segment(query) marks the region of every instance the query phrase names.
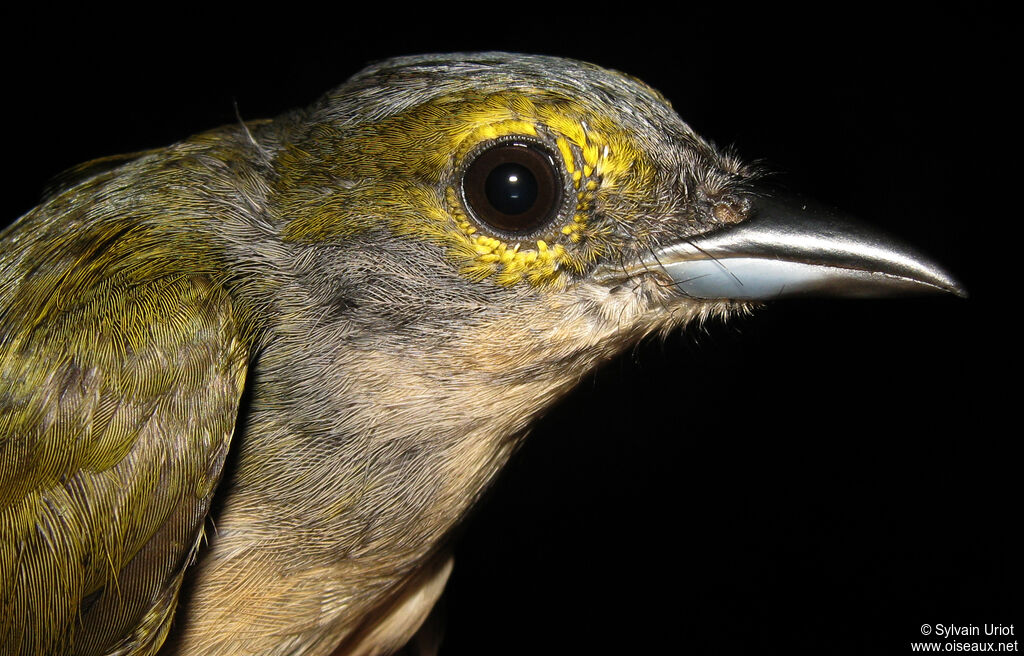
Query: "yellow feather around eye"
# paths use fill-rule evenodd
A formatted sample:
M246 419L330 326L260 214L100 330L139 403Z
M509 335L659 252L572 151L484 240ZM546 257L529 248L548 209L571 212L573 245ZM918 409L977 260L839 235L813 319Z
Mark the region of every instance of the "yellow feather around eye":
M495 123L488 123L477 128L467 135L465 141L467 145L474 145L484 142L510 136L526 136L537 137L537 130L533 123L522 120L515 119L502 121Z
M578 110L573 111L567 102L538 105L538 119L554 133L561 135L574 145L581 148L585 146L587 142L586 131L581 116L582 112Z
M460 232L471 241L472 249L459 248L461 254L471 252L478 263L468 268L476 278L491 272L499 285L512 285L524 280L535 286L549 286L557 281L563 283L562 274L567 271L582 274L606 248L601 244L611 233L607 230L590 226L589 221L603 188L610 193L636 166L641 173L629 182L634 186L649 184L653 177L639 150L627 137L615 133L615 128L605 120L588 116L582 108L563 99L546 98L536 102L520 93L495 94L482 108L467 115L474 120L503 117L506 109L525 116L522 120L503 120L480 127L468 134L460 150L464 153L481 142L512 135L538 136L537 128L554 137L557 152L579 195L569 221L551 226L550 237L558 242L558 250L548 249L544 241L538 241L536 249L527 244L506 243L477 233L476 226L462 210L458 195L451 187L446 194L449 210ZM592 124L610 131L608 135L593 129Z
M430 240L446 246L450 258L468 278L475 280L491 279L503 287L526 281L535 286L560 286L565 272L580 273L594 260L594 252L603 252L607 233L593 225L603 189L617 193L628 178L628 186L643 187L653 178L639 148L609 120L588 113L580 103L548 93L533 96L527 91L507 91L488 94L466 93L428 102L334 140L322 139L302 150L296 147L294 161L316 168L307 175L298 169L295 180L306 182L315 175L332 189L324 197L296 194L303 204L290 213L297 217L284 230L289 241L345 239L384 224L396 235ZM560 251L500 240L482 233L481 228L465 211L457 185L447 184L439 194L434 185L454 176L475 148L494 140L517 136L553 140L557 156L579 194L567 217L547 228L546 238L558 245ZM339 144L321 153L314 149L325 143ZM347 181L343 187L330 183L332 179Z
M574 182L579 180L575 166L574 155L568 142L562 135L556 139L556 144L562 157L567 171L573 176Z

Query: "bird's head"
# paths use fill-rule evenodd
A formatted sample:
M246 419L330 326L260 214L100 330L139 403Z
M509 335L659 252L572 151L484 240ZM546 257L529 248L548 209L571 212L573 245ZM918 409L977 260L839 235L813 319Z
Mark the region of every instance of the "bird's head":
M390 372L387 387L410 406L401 424L414 427L430 420L433 429L467 418L486 428L487 440L520 434L538 412L595 365L650 332L748 305L728 299L697 299L680 292L658 261L674 244L743 220L752 207L746 195L753 171L696 136L659 93L635 79L588 64L548 57L480 54L393 59L364 70L307 111L288 118L295 124L276 157L272 200L301 291L301 313L344 362L355 348L366 370Z
M300 127L278 155L273 199L282 221L281 237L300 253L295 266L321 321L347 334L368 334L397 351L444 354L440 370L488 371L491 394L538 377L572 381L594 363L649 332L715 314L748 307L749 302L801 291L953 287L928 265L907 268L908 255L883 245L871 258L864 244L880 242L867 236L858 247L844 226L803 229L754 187L756 171L698 137L658 92L630 77L583 63L548 57L482 54L399 58L367 68L296 119ZM778 215L801 235L779 237ZM750 233L748 219L759 216L760 226Z
M458 473L449 480L488 478L502 461L511 437L522 435L535 417L593 367L647 334L718 314L742 311L758 300L818 290L846 294L957 288L945 274L908 250L825 214L817 217L804 203L788 204L756 190L756 171L697 136L657 91L625 75L561 58L497 54L402 57L369 67L311 107L256 129L256 140L273 155L269 202L288 274L277 295L278 347L263 363L298 400L290 417L309 415L304 427L319 426L317 434L405 433L408 448L423 449L424 441ZM293 367L300 357L307 364L298 375Z

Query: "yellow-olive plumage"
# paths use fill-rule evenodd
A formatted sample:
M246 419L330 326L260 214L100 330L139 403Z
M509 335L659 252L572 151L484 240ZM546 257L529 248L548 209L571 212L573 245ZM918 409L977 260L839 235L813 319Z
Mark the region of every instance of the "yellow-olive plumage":
M267 121L225 126L160 150L98 160L67 173L46 200L3 233L0 254L0 653L11 654L330 654L390 653L410 638L439 594L450 569L445 538L490 482L536 417L596 365L649 333L748 306L726 298L695 298L679 291L655 257L688 240L748 220L753 171L699 139L656 92L630 78L589 65L551 58L486 54L396 59L370 67L311 107ZM509 191L525 177L536 177L536 196Z

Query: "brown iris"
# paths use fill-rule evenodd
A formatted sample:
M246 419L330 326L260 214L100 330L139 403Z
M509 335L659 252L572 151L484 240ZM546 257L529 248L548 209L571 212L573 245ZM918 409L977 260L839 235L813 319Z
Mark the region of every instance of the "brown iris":
M557 213L561 198L561 185L552 156L543 149L531 143L510 141L498 144L479 153L465 171L463 179L463 193L468 206L477 219L497 231L507 233L531 233L552 220Z

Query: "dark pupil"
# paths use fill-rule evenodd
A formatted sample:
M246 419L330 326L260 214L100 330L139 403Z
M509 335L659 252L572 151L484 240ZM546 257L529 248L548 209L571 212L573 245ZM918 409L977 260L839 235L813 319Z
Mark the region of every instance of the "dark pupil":
M493 207L504 214L517 215L527 211L535 204L538 194L537 180L529 169L517 163L509 162L495 167L488 176L485 183L485 193L488 200Z

